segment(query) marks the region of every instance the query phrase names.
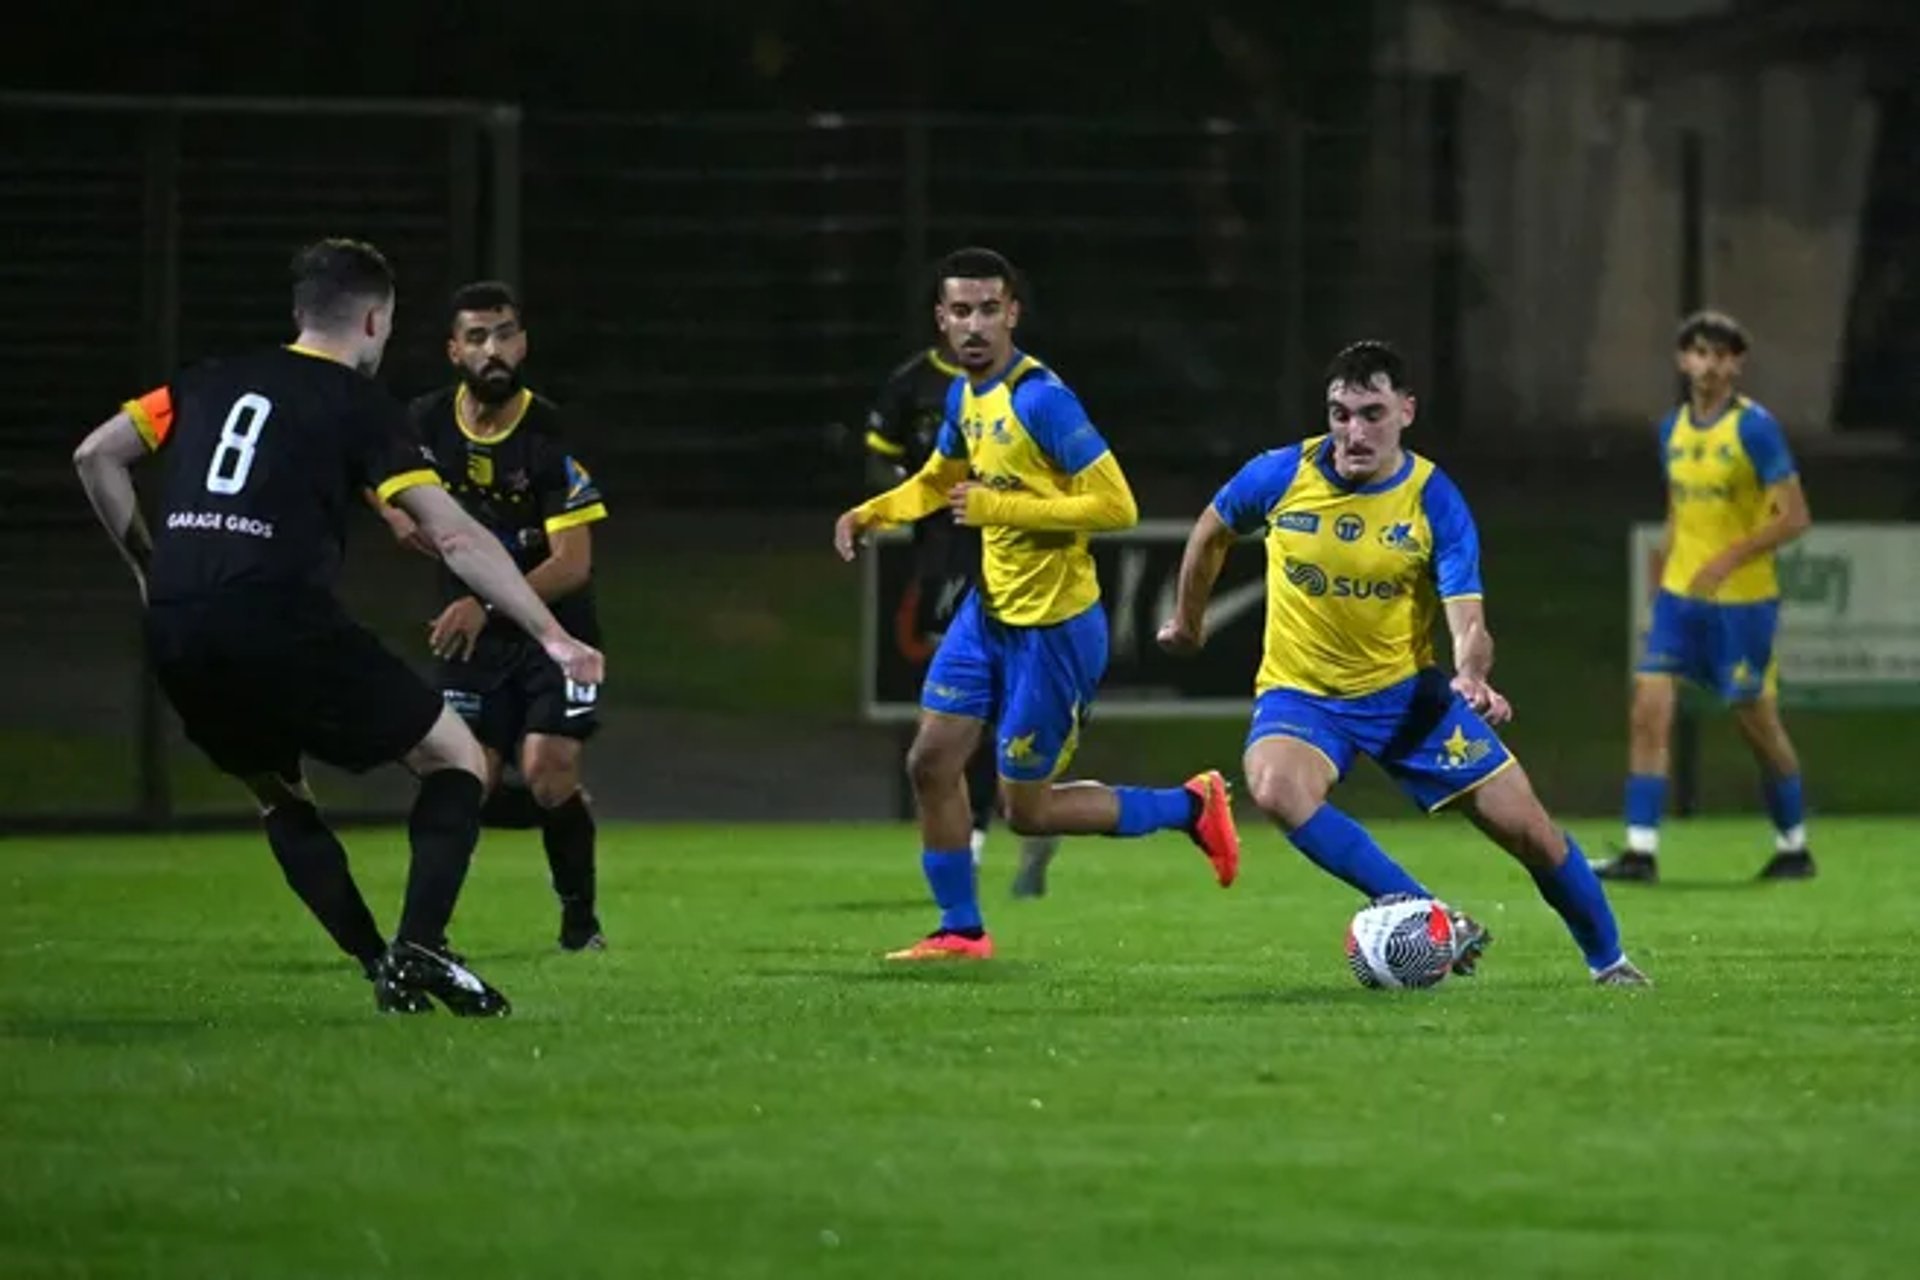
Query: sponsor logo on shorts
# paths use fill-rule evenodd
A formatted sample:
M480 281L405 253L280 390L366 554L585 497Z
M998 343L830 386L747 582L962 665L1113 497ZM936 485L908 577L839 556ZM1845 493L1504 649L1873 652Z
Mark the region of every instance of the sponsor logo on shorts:
M1441 743L1443 751L1442 767L1449 769L1465 769L1476 765L1490 755L1493 749L1493 743L1487 738L1469 738L1463 726L1456 724L1451 735Z
M471 720L476 719L481 715L483 704L482 695L470 691L449 689L443 691L443 700L446 706L464 719Z

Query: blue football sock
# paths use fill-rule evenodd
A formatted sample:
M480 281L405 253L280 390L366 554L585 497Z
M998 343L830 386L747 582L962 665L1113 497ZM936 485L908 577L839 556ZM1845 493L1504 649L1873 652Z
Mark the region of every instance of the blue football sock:
M1108 834L1118 837L1136 837L1163 830L1185 830L1192 824L1195 809L1194 797L1183 788L1154 788L1119 786L1113 788L1119 804L1119 816L1115 828Z
M941 911L940 928L944 930L982 929L983 921L977 898L976 871L969 846L954 850L924 849L922 856L923 870L934 899Z
M1662 819L1667 780L1663 775L1641 774L1629 774L1625 791L1625 822L1630 827L1658 828Z
M1360 891L1370 899L1401 892L1421 897L1432 896L1405 869L1391 859L1360 825L1330 804L1323 804L1308 820L1289 834L1289 841L1319 867Z
M1775 829L1783 834L1790 832L1804 824L1804 806L1801 774L1769 776L1762 781L1766 805Z
M1540 894L1564 921L1591 969L1597 972L1623 959L1617 924L1604 891L1582 851L1569 833L1566 859L1560 866L1549 871L1530 869Z

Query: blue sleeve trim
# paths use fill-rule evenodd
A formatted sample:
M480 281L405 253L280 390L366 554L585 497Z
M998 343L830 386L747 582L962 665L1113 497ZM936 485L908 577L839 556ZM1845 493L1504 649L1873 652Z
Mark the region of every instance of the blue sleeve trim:
M1677 406L1665 416L1657 428L1661 455L1664 463L1666 454L1671 444L1672 436L1677 426L1680 410Z
M959 429L958 422L961 398L961 378L955 378L948 391L946 399L945 416L936 438L935 449L942 456L953 459L964 459L969 456L965 441Z
M1421 501L1433 537L1432 562L1436 586L1442 599L1482 594L1479 540L1476 526L1462 494L1454 483L1444 472L1435 467L1422 490Z
M1762 486L1769 487L1793 475L1796 467L1779 422L1762 406L1750 403L1743 410L1738 426L1739 437Z
M1250 534L1265 526L1267 518L1294 482L1301 460L1301 447L1294 445L1258 455L1245 464L1216 494L1212 503L1214 511L1236 534Z
M1013 409L1029 435L1054 463L1070 475L1078 474L1110 450L1107 443L1092 423L1077 396L1055 376L1043 372L1025 377L1012 391Z

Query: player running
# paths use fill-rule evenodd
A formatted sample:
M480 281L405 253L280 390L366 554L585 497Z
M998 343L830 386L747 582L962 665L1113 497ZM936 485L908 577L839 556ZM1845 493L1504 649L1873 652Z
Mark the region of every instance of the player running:
M349 617L333 592L343 555L346 513L363 487L403 507L451 570L532 635L573 680L597 685L603 677L603 656L562 629L495 539L448 495L410 431L401 406L371 380L390 337L395 303L392 271L376 249L360 242L331 238L303 248L293 260L296 342L192 367L124 407L85 438L74 458L89 500L134 572L147 605L144 635L154 668L191 741L256 796L270 845L290 885L344 951L362 962L383 1012L430 1011L429 995L459 1015L492 1016L509 1012L505 997L439 949L477 842L485 760L475 737L414 672ZM412 857L397 938L388 946L350 873L344 849L318 812L301 770L304 755L356 772L399 760L420 778L409 826ZM160 527L150 537L140 514L130 466L156 450L164 461Z
M1107 660L1108 626L1086 538L1090 532L1130 527L1138 517L1122 470L1076 397L1056 375L1012 344L1020 312L1015 270L999 253L963 248L940 263L935 320L965 373L952 383L932 454L913 478L839 516L833 537L840 556L853 560L861 532L876 525L912 523L946 507L955 521L984 531L980 584L968 595L939 644L923 686L921 721L907 760L923 837L922 867L940 914L939 927L922 940L887 957L893 960L986 959L994 952L982 919L970 847L966 766L986 725L993 725L1009 825L1022 835L1097 834L1131 837L1162 830L1184 830L1207 855L1223 888L1237 873L1238 842L1223 776L1210 770L1175 788L1110 787L1095 782L1054 783L1070 761Z
M908 358L889 375L868 415L865 439L873 480L890 486L921 470L934 452L949 392L962 371L945 339ZM954 522L951 512L942 508L913 523L916 571L900 622L911 629L914 665L925 665L978 577L982 551L979 529ZM997 751L985 734L968 763L966 777L972 816L971 850L978 866L998 800ZM1056 836L1023 837L1019 863L1011 885L1014 897L1044 897L1049 866L1059 844Z
M599 630L591 583L592 526L608 513L590 473L563 441L559 408L520 383L528 342L522 307L510 287L495 280L463 285L450 301L448 352L457 382L412 402L408 413L447 490L507 548L533 588L571 634L598 645ZM597 728L597 687L570 680L523 630L494 615L457 575L443 568L439 576L444 607L428 629L438 686L447 704L467 721L485 749L489 795L481 816L490 825L539 828L561 914L559 946L568 952L605 948L596 908L596 826L580 779L584 744ZM407 513L369 492L368 499L404 545L419 546L418 532ZM517 766L518 780L502 782L505 763Z
M1679 677L1704 687L1726 702L1761 771L1766 804L1776 832L1775 853L1758 874L1762 880L1810 879L1817 870L1808 847L1799 761L1779 715L1774 641L1780 606L1774 554L1812 525L1807 500L1780 425L1765 408L1736 391L1749 341L1741 326L1725 313L1702 311L1685 319L1677 334L1677 362L1689 385L1689 399L1666 416L1659 428L1669 499L1652 620L1635 678L1630 719L1630 770L1625 789L1626 850L1596 869L1604 879L1654 882L1658 878L1657 849L1669 767L1669 743Z
M1470 821L1526 867L1545 901L1565 920L1596 982L1610 986L1648 983L1623 952L1608 899L1574 841L1550 819L1520 767L1490 726L1510 718L1510 705L1488 682L1494 647L1484 616L1477 531L1461 494L1444 472L1400 445L1417 407L1401 356L1385 343L1361 341L1338 353L1326 373L1328 433L1251 459L1218 493L1189 536L1180 571L1174 615L1159 630L1160 644L1178 655L1203 646L1205 608L1226 554L1238 537L1262 531L1268 556L1267 633L1244 764L1252 797L1312 862L1374 900L1393 894L1433 896L1349 817L1326 802L1330 790L1362 753L1376 760L1414 802L1431 813L1459 802ZM1456 973L1471 973L1490 937L1479 924L1456 912ZM1452 637L1455 673L1450 679L1436 663L1431 630L1443 610Z

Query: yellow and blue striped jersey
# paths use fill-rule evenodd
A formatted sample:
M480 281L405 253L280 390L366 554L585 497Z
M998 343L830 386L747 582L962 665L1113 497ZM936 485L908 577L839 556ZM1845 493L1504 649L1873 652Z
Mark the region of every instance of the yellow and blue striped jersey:
M1712 559L1765 526L1772 516L1767 490L1796 473L1780 423L1764 407L1739 395L1718 418L1704 424L1694 422L1690 405L1682 404L1661 423L1660 438L1670 498L1672 537L1661 581L1662 590L1686 597L1694 576ZM1750 603L1773 599L1779 595L1774 556L1771 552L1749 559L1727 577L1710 599L1720 603Z
M967 460L977 481L999 492L1018 492L1048 499L1069 496L1073 478L1110 451L1073 392L1040 362L1017 351L1005 372L977 388L964 376L949 391L946 417L935 445L942 456ZM1066 621L1099 601L1099 586L1085 531L1045 531L990 525L984 529L979 593L989 617L1010 625L1041 626Z
M1394 685L1435 664L1433 632L1441 601L1481 596L1478 533L1459 488L1430 461L1408 451L1394 475L1358 486L1340 478L1333 468L1331 438L1320 436L1251 459L1214 497L1213 509L1230 528L1244 536L1264 528L1268 559L1266 636L1256 693L1282 688L1338 698L1360 697Z

